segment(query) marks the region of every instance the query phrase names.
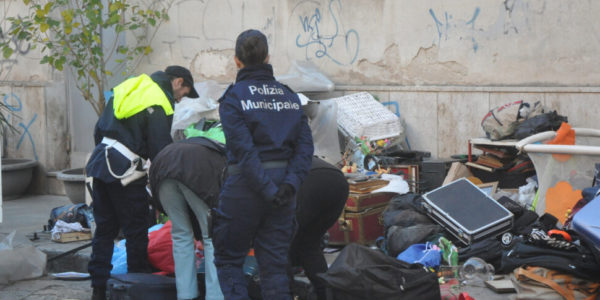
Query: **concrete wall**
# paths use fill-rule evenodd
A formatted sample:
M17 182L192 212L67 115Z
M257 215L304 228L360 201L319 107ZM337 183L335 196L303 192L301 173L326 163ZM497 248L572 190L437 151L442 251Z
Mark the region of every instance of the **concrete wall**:
M39 161L39 166L34 173L34 182L30 188L30 192L43 193L48 193L48 182L47 171L53 171L63 169L69 166L70 146L70 140L68 132L68 113L67 106L68 100L65 88L65 78L63 73L53 71L46 66L38 64L41 57L38 49L34 49L30 43L14 41L18 44L17 50L21 55L13 59L0 58L0 101L7 105L10 111L3 111L16 131L8 131L3 137L3 157L33 159ZM21 1L0 1L0 27L4 33L9 27L5 17L22 15L28 12ZM1 39L8 38L2 34Z
M232 58L235 37L247 28L261 29L268 37L272 61L276 74L286 74L292 60L310 60L337 84L334 93L313 95L321 99L361 91L369 91L383 100L397 103L402 117L406 120L409 141L413 149L430 150L435 157L467 152L467 139L484 135L478 123L490 108L519 98L529 101L540 100L567 116L575 126L599 128L595 121L599 109L595 102L600 90L600 47L599 22L600 3L592 1L495 0L491 1L459 0L454 1L360 0L176 0L169 10L171 20L159 30L153 44L154 52L143 61L138 71L149 73L175 63L189 67L198 81L212 79L224 84L234 81L236 71ZM22 117L13 121L21 131L8 139L7 155L18 157L37 157L50 170L82 165L84 154L92 148L91 131L97 117L65 79L65 75L56 73L37 63L39 56L24 43L20 48L26 56L14 61L0 61L0 90L9 96L4 100L16 105L18 99L23 106L13 113ZM20 0L0 1L0 18L26 13ZM163 5L169 1L154 1ZM4 31L7 23L0 22Z
M236 71L232 60L235 37L242 31L249 28L261 29L269 39L271 58L276 74L286 74L291 60L310 60L337 84L334 93L313 95L318 98L327 98L365 90L377 95L381 101L397 102L402 117L406 120L409 141L413 149L432 151L432 155L443 157L467 151L467 139L484 135L479 123L484 114L493 107L515 100L540 101L568 116L574 126L599 128L595 119L600 106L594 105L600 81L600 35L596 32L600 25L596 17L600 10L600 3L590 1L580 2L531 0L482 1L466 0L456 1L358 0L277 1L208 0L204 1L176 1L169 12L172 21L162 27L153 45L155 51L139 70L149 72L173 63L190 67L197 81L211 79L226 83L234 80Z

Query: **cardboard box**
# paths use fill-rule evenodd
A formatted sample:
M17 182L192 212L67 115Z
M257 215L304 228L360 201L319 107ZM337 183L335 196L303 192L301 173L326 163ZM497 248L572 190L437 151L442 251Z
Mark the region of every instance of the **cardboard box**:
M80 232L59 233L55 236L51 237L53 241L61 243L65 243L79 241L91 240L92 239L92 235L90 231L88 230Z

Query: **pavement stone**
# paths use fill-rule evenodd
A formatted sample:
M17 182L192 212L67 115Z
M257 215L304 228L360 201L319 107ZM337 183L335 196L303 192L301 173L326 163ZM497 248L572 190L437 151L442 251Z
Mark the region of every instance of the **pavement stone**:
M17 231L13 240L13 247L18 247L24 245L32 245L45 253L50 260L55 256L88 243L90 241L85 241L66 243L57 243L50 240L50 234L43 231L43 227L47 222L52 208L70 204L70 200L66 196L46 195L27 195L20 198L2 202L3 220L0 224L0 233L9 233L13 230ZM11 300L16 299L29 300L78 299L91 299L91 293L90 280L78 281L70 281L58 280L46 275L38 278L14 282L0 286L0 300ZM91 247L87 247L73 254L48 262L46 266L46 274L71 271L80 272L87 272L87 266L91 253ZM37 233L37 239L32 240L33 233Z
M29 195L2 203L4 221L0 225L0 233L8 233L16 229L16 234L13 242L13 246L24 245L32 245L47 254L49 261L46 267L46 274L71 271L80 272L87 272L87 264L91 255L91 247L80 250L76 253L52 261L53 257L72 249L85 245L88 241L73 242L63 244L50 241L50 233L42 232L43 225L47 223L51 209L60 206L72 203L66 196L46 195ZM0 286L0 300L43 300L66 299L90 299L92 291L89 280L77 281L67 281L55 279L47 275L38 278L14 282ZM484 287L472 286L461 287L457 292L466 291L476 299L498 300L505 299L514 299L516 294L497 294ZM340 252L325 254L328 264L332 263ZM31 240L34 232L37 233L37 239Z
M57 300L78 299L76 300L90 299L92 291L89 280L79 281L67 281L54 279L48 276L44 276L36 279L18 281L7 285L0 285L0 299L7 300Z

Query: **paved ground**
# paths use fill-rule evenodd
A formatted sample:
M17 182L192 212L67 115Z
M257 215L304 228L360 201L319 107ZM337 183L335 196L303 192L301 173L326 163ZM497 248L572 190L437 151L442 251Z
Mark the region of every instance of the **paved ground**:
M57 255L86 244L86 242L77 242L61 244L51 241L48 233L42 233L43 225L47 223L51 209L62 205L71 204L66 196L40 195L34 196L26 196L13 200L2 202L4 220L0 225L0 233L4 234L16 230L13 245L16 249L20 247L31 245L46 253L49 260ZM91 291L89 280L81 281L66 281L54 279L47 275L42 277L28 280L24 280L7 284L0 284L0 299L5 300L19 299L26 300L42 299L46 300L61 299L90 299ZM84 272L92 249L88 248L78 251L76 255L70 255L60 259L50 261L47 265L47 272L58 272L73 271ZM37 239L32 241L33 233L37 233Z
M71 203L66 196L37 195L33 196L27 196L14 200L3 202L3 223L0 223L0 234L8 233L15 229L14 247L32 245L46 253L49 261L47 265L47 273L72 271L81 272L86 272L87 262L91 253L91 248L86 248L63 258L51 260L57 255L86 244L88 242L77 242L62 244L51 241L48 233L42 233L43 225L47 223L51 209L60 206ZM0 300L43 300L66 299L90 299L91 295L90 281L66 281L54 279L50 276L46 275L42 277L5 284L0 284ZM462 289L469 292L476 299L496 300L513 298L515 294L502 295L494 293L487 288L479 287L467 287ZM328 262L332 263L338 253L326 255ZM37 235L37 239L32 240L34 231Z

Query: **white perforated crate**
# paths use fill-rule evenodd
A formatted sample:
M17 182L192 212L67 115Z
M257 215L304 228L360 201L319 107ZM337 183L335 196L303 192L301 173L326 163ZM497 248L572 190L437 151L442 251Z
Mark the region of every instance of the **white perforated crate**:
M365 136L369 140L376 140L399 136L404 131L400 119L383 105L374 99L372 95L366 92L362 92L354 94L332 99L338 103L338 113L337 120L338 124L345 133L352 137L360 137Z

